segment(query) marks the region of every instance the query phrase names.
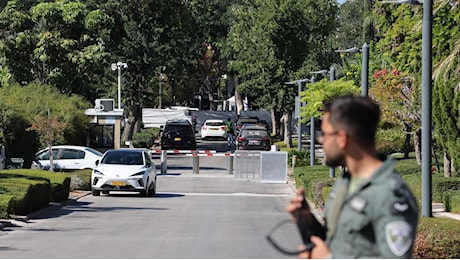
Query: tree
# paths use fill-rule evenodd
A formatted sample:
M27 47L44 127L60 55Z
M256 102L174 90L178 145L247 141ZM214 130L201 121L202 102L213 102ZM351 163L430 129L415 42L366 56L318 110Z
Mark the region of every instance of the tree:
M452 146L448 145L456 142L454 136L457 130L449 122L457 122L458 116L454 110L446 110L446 108L455 108L457 96L455 90L458 77L459 67L458 57L460 33L458 29L460 16L458 1L450 1L443 0L435 2L433 18L433 62L435 69L433 73L433 112L435 137L433 141L438 142L446 154L444 158L460 159ZM382 54L386 57L387 66L397 68L407 75L414 79L415 94L420 96L421 66L421 34L422 6L412 6L376 5L374 12L379 18L378 28L381 33L381 39L378 44ZM413 105L416 111L420 111L420 100L415 98ZM421 130L418 125L416 132ZM445 165L450 165L449 161Z
M404 153L404 159L409 157L410 142L412 129L417 129L421 121L420 113L414 105L416 100L420 98L416 87L414 84L414 79L408 76L404 75L396 69L394 69L390 72L385 70L376 71L373 76L375 80L374 86L370 90L370 94L380 105L382 113L382 120L385 129L392 128L401 128L404 130L399 132L402 136L405 132ZM420 131L415 131L414 136L414 146L416 151L420 150L420 140L419 135ZM418 163L420 163L420 159L418 151L416 155Z
M199 72L201 84L205 93L205 97L209 100L209 106L210 110L215 110L214 94L216 90L216 86L219 84L221 76L225 70L226 66L226 62L222 53L226 47L226 38L233 18L231 10L234 6L246 2L241 0L222 1L218 0L195 0L191 1L187 1L187 6L193 15L194 24L195 24L193 39L193 52L195 61L195 65Z
M354 85L353 81L342 79L331 81L325 79L321 79L323 80L313 83L307 85L307 89L301 92L301 101L305 102L305 106L301 107L300 114L304 122L312 117L318 117L322 115L321 109L322 109L324 103L333 99L340 96L349 95L360 95L360 88Z
M39 137L44 139L48 143L48 147L50 152L50 166L49 171L53 172L54 170L53 155L52 150L53 142L63 138L62 133L65 128L67 124L61 121L62 119L55 115L51 115L48 109L48 116L44 117L39 115L35 116L32 122L32 126L26 129L28 131L35 131L38 133Z
M139 131L142 126L142 108L147 104L151 104L154 99L158 97L157 87L159 82L160 67L167 67L162 73L166 75L167 81L163 82L164 90L177 86L177 79L187 65L187 61L190 56L191 37L194 25L191 14L182 1L177 0L171 1L167 0L147 1L125 1L92 1L88 4L92 9L97 10L107 16L110 23L110 30L104 31L100 37L104 40L104 48L112 54L111 62L122 61L128 63L128 68L123 71L123 105L125 109L127 120L122 137L123 141L132 139L132 134ZM114 73L112 82L116 82Z
M4 86L0 88L0 98L1 102L0 111L0 130L3 134L6 151L9 157L20 157L24 158L24 167L29 167L34 157L35 152L40 148L48 146L48 142L45 139L39 140L35 131L26 131L31 125L35 116L48 117L48 111L67 125L61 132L63 139L55 140L55 142L79 145L86 145L88 122L88 117L84 115L84 111L89 105L82 97L75 95L69 96L65 94L60 94L56 88L36 82L33 82L24 86L18 84L14 84L10 86Z
M95 16L88 17L88 12L85 5L79 1L58 0L53 2L31 1L9 1L0 14L1 41L3 46L1 50L5 58L5 62L16 81L23 85L27 84L37 79L44 83L57 87L61 93L72 94L78 94L90 97L94 97L96 90L92 84L95 74L100 71L99 65L108 55L101 44L100 38L94 37L86 27L86 22L95 21Z
M312 1L308 0L298 1L285 0L281 1L267 1L255 0L254 2L234 9L236 21L232 26L229 34L228 43L233 53L233 59L229 61L229 70L234 71L234 77L239 79L238 91L247 96L259 107L279 111L289 119L294 107L294 98L297 92L295 88L285 86L285 82L305 76L314 68L328 62L319 57L330 50L324 50L324 46L327 42L327 37L335 26L335 17L337 10L336 1ZM292 145L289 130L285 140L288 146Z

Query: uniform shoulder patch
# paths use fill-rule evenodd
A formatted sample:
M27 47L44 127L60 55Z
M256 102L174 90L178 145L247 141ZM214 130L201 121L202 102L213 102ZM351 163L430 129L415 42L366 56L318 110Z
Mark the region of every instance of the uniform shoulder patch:
M412 244L412 235L411 237L412 230L411 226L407 223L402 221L396 221L388 223L385 227L385 234L387 243L391 251L397 256L401 256L407 253L410 248Z

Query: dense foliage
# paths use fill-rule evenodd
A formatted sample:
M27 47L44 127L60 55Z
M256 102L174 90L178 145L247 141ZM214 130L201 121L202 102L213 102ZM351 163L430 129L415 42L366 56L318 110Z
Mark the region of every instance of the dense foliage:
M311 77L310 72L336 66L337 77L352 82L319 83L317 91L327 93L313 101L309 100L313 94L303 94L306 107L302 119L312 114L320 115L316 109L323 99L347 92L338 90L337 86L350 87L360 85L362 53L337 54L335 50L361 46L368 42L370 50L369 79L371 96L381 103L384 113L383 130L406 132L403 149L414 147L419 153L419 145L416 139L420 131L421 39L422 5L400 5L371 1L349 0L340 5L334 0L311 1L276 0L195 0L187 1L179 0L131 1L107 0L99 1L59 0L51 1L33 0L29 1L11 0L2 2L0 16L0 80L2 88L17 84L24 87L36 81L50 86L56 91L68 97L77 95L90 104L97 98L116 98L117 73L109 69L112 63L122 61L128 64L122 75L122 100L126 121L122 141L130 140L141 129L142 107L156 107L159 102L159 83L163 86L162 99L164 105L194 105L194 95L199 93L210 109L214 109L216 93L221 93L220 99L228 98L224 82L236 87L237 104L241 105L241 99L247 96L252 108L273 109L277 123L282 115L292 113L297 88L284 83L289 81ZM440 148L453 163L452 172L459 168L458 148L457 105L460 47L460 23L459 0L434 0L433 17L433 102L434 146ZM27 119L19 112L2 109L3 118L17 118L16 131L30 127L32 119ZM12 128L2 128L5 139L12 136ZM313 91L314 86L306 86L304 93ZM70 143L67 132L63 138Z

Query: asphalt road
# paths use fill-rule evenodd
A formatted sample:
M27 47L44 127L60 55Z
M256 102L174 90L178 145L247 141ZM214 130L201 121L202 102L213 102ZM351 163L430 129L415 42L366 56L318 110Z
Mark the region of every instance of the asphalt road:
M144 198L135 194L121 193L98 197L86 196L54 210L45 212L26 222L14 221L14 226L5 228L0 231L0 258L164 258L211 258L215 259L232 258L291 258L278 252L266 241L265 237L269 230L280 221L289 217L285 210L288 200L294 194L290 184L268 184L252 179L237 179L227 173L225 166L226 157L210 157L208 162L202 160L200 174L193 174L190 163L191 158L167 158L172 167L167 174L158 176L157 197ZM295 243L293 238L286 236L285 241Z

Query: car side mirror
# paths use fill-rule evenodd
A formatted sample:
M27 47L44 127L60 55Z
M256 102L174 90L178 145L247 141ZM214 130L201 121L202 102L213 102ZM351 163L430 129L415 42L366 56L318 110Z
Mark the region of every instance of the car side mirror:
M100 161L98 160L97 161L96 159L95 164L97 167Z

